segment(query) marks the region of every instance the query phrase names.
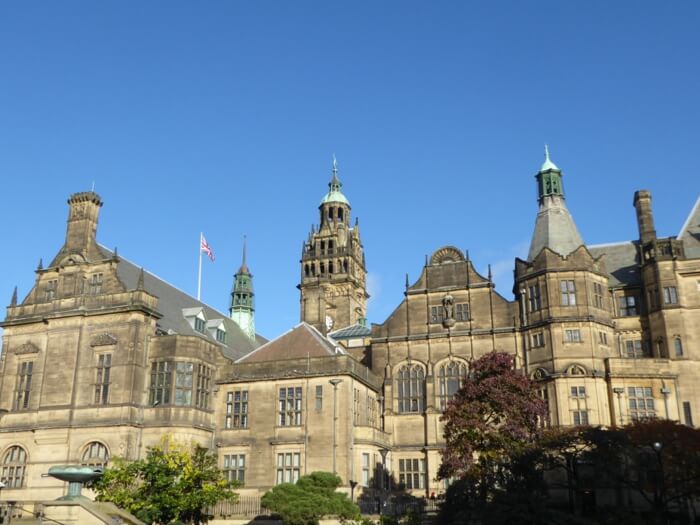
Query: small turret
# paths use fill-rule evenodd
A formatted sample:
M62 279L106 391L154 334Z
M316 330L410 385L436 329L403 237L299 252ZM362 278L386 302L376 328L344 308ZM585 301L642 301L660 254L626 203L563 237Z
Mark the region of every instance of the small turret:
M584 244L573 220L565 204L562 179L563 175L562 171L551 161L548 148L545 144L545 160L535 177L537 181L539 209L527 260L531 261L546 247L562 256L566 256Z
M254 295L252 281L253 277L247 266L247 240L244 235L242 258L242 263L238 270L234 275L234 281L231 294L230 317L243 331L251 340L255 340L254 303Z

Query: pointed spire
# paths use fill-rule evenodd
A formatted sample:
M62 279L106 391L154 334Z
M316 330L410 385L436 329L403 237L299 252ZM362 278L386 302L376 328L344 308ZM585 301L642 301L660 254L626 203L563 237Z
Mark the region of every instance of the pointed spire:
M333 154L332 173L332 177L329 186L330 192L340 192L342 185L338 177L338 165L337 160L335 154Z
M488 264L488 281L491 282L492 282L492 269L491 264Z
M545 161L540 170L535 177L537 181L538 191L539 212L536 219L535 229L528 254L528 260L531 261L546 247L562 256L566 256L584 243L566 206L563 187L563 173L550 159L548 146L545 145Z
M15 306L17 305L18 295L18 289L15 285L11 299L10 306Z
M243 237L242 261L242 262L237 273L240 274L251 274L247 266L247 237L245 234Z
M43 270L43 260L44 259L40 258L38 264L37 270Z
M342 184L338 176L338 164L334 153L333 157L332 170L332 175L331 180L328 185L329 189L328 193L324 197L321 202L321 205L331 202L338 202L349 205L347 199L343 194L341 190Z
M145 276L143 267L141 267L137 284L137 290L145 290Z
M409 276L407 272L405 275L405 287L407 291L409 287Z
M541 173L542 171L555 170L559 170L559 168L551 161L549 151L548 144L544 144L545 154L545 160L540 169Z

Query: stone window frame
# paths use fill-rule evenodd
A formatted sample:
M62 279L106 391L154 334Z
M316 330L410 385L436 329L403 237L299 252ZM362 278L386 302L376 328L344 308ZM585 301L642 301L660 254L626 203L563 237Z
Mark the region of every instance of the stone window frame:
M571 344L578 344L583 343L583 340L580 328L564 328L564 343Z
M14 398L13 405L13 411L30 410L32 384L32 380L34 373L35 365L36 361L32 359L21 359L18 363Z
M679 298L677 288L676 286L664 286L663 289L663 301L665 305L675 305L679 304Z
M419 458L399 458L399 486L403 487L407 490L420 490L426 488L426 461L424 457Z
M572 410L572 424L576 426L584 426L589 425L589 411L586 409L579 409L575 410Z
M275 486L284 483L294 483L300 478L302 460L301 451L294 449L296 450L291 450L277 451L275 455L276 459L275 464Z
M437 373L437 385L436 396L440 410L444 411L447 407L448 402L453 398L457 391L464 383L468 377L469 372L469 368L468 364L465 360L452 358L438 363L436 367ZM455 390L455 381L459 384Z
M82 448L81 459L81 465L85 466L100 467L104 468L108 465L110 457L109 449L105 443L100 441L95 440L88 443Z
M25 486L27 468L29 455L25 447L17 444L9 446L4 452L0 464L0 478L6 484L3 490L10 489L19 489Z
M537 283L528 287L528 308L530 313L538 311L542 309L542 301L540 287L539 283Z
M278 386L277 389L278 394L277 426L282 427L287 427L302 426L303 422L303 388L300 384L295 384L290 386Z
M228 430L233 429L241 429L248 428L249 400L249 392L247 388L240 388L227 391L226 396L226 412L224 424L224 428Z
M655 399L653 391L653 387L645 386L628 386L627 390L629 417L631 421L647 420L656 418L656 410Z
M222 471L226 480L229 482L238 482L240 486L244 486L246 477L245 473L247 468L247 459L245 453L231 452L233 453L224 454L222 459L223 461Z
M573 307L577 305L576 294L576 285L574 279L564 279L560 280L560 284L559 288L560 292L560 300L561 306L569 307Z
M97 405L104 405L109 404L109 398L112 361L112 352L102 352L96 354L97 363L95 368L94 403Z
M638 304L638 299L637 295L629 294L622 295L618 295L617 299L618 317L631 317L639 315Z
M425 384L426 372L423 364L414 362L404 362L397 367L396 374L396 392L395 396L397 403L397 412L401 414L422 413L425 409Z

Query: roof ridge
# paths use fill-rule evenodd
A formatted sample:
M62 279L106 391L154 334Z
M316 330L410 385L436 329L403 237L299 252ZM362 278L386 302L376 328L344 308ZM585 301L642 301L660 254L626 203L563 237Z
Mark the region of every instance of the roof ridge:
M202 301L197 299L189 293L183 290L148 270L137 264L133 261L121 255L121 253L117 256L121 259L137 268L143 269L145 273L149 274L151 277L156 279L185 295L203 307L207 307L226 318L229 318L226 314L220 311L216 308ZM107 247L100 243L97 243L99 247L113 254L114 252Z
M588 245L588 248L599 248L615 246L623 245L628 244L634 244L635 240L629 240L625 241L613 242L608 243L604 243Z
M325 336L315 327L305 322L299 324L301 324L311 333L313 337L318 338L319 342L332 348L334 354L338 352L339 347L326 336Z

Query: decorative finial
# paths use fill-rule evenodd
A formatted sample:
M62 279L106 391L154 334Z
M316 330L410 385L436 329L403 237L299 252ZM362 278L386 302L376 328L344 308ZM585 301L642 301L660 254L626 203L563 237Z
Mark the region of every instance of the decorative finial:
M18 292L17 286L15 286L13 292L11 299L10 306L16 306L18 297L17 298Z
M407 291L409 287L409 276L407 272L405 275L405 287Z
M337 164L337 160L335 154L333 154L333 167L332 169L334 176L337 176L338 169Z
M489 264L488 267L488 278L489 282L492 282L492 271L491 264Z
M242 267L246 267L247 251L247 237L244 233L243 239L243 243L242 262Z
M544 147L545 149L545 161L549 161L550 159L549 151L548 146L549 145L545 143Z
M470 257L469 250L467 249L465 249L465 258L468 263L470 261Z
M40 258L38 264L37 270L43 270L43 260L44 259Z
M113 252L113 257L114 259L118 259L118 250L116 246L115 245Z
M144 280L145 280L144 270L143 267L141 267L137 284L137 290L144 290L145 288Z
M429 255L425 254L425 266L428 266L428 256Z

